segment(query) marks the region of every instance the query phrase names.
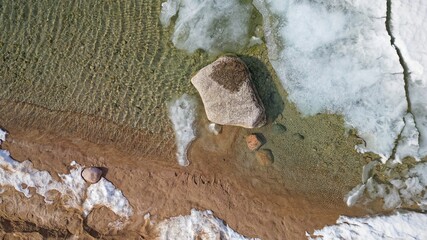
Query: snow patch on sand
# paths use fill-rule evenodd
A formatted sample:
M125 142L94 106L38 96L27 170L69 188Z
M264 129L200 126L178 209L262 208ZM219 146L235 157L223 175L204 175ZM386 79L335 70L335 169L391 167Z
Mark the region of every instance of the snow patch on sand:
M87 216L90 212L95 206L105 206L111 209L113 212L122 217L130 217L132 214L132 209L128 201L124 196L122 192L118 189L110 182L104 178L101 178L101 180L95 184L90 185L87 189L86 193L87 197L83 204L84 215Z
M192 97L186 94L184 94L179 98L173 101L169 106L169 117L173 123L173 127L175 132L177 148L177 158L179 165L184 166L188 166L189 162L187 158L187 150L190 144L196 137L196 131L194 127L195 122L196 118L197 104L196 100Z
M198 48L214 54L222 52L237 50L246 46L249 42L249 24L253 8L251 4L236 0L218 0L214 1L208 0L168 0L162 4L161 16L160 17L161 23L165 26L169 26L171 18L176 15L178 16L175 22L174 31L172 38L173 44L179 49L184 49L191 53L195 52Z
M376 239L380 240L385 239L400 239L413 240L418 239L420 240L427 239L427 232L425 227L427 226L427 214L412 212L400 213L399 212L388 216L379 216L359 218L354 218L342 216L339 217L335 225L327 226L320 230L315 230L312 235L308 234L307 233L308 239L361 239L372 240Z
M6 135L8 133L0 128L0 144L6 140Z
M81 172L83 167L72 161L70 174L58 174L62 181L57 181L53 179L49 172L39 170L34 168L32 163L28 160L21 162L15 161L10 155L8 151L0 149L0 186L10 186L22 193L28 198L32 196L29 188L34 188L37 194L43 196L46 203L50 204L54 202L49 200L49 192L56 190L66 199L65 206L70 208L83 209L85 217L94 207L103 205L109 208L119 216L129 218L132 214L132 209L127 199L123 196L122 192L118 189L110 182L103 178L98 183L88 186L81 176Z
M228 240L234 240L255 239L253 238L247 238L237 233L227 225L220 219L216 218L211 211L200 211L192 209L190 215L173 217L160 222L157 226L157 228L160 234L159 238L160 240L175 239L190 240L194 239L211 240L221 239Z

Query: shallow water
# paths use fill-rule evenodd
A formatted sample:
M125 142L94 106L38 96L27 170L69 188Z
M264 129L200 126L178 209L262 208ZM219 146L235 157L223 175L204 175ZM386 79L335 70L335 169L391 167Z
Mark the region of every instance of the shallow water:
M115 123L149 131L153 133L170 132L170 126L165 105L172 98L186 92L195 93L189 82L190 75L208 62L208 55L198 54L190 56L183 52L176 50L171 43L169 30L161 27L159 22L160 0L156 1L0 1L0 46L1 64L0 98L29 103L52 110L69 111L91 115L114 121Z

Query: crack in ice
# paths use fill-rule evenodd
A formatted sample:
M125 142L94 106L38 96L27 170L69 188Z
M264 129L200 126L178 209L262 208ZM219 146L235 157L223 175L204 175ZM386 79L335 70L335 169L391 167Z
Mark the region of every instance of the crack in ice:
M398 56L400 65L402 66L403 72L403 77L405 94L405 98L407 102L407 114L410 114L414 120L415 128L418 133L418 144L421 138L421 133L418 128L415 116L412 112L412 106L410 97L409 88L410 72L407 64L400 49L395 42L395 38L392 31L392 25L391 21L392 21L391 15L392 7L392 0L386 0L387 7L386 10L386 19L385 24L388 35L389 33L391 46L395 49ZM395 158L397 149L403 133L407 123L403 117L404 125L395 140L395 143L390 156L388 160Z

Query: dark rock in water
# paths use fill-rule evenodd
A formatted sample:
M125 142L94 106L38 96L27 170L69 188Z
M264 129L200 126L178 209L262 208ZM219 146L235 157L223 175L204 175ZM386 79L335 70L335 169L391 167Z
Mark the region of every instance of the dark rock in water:
M83 170L81 176L82 174L83 179L87 182L93 184L93 183L97 183L100 179L103 173L101 169L96 167L88 167Z
M281 134L287 131L287 129L283 124L277 123L273 123L272 128L274 132L274 133Z
M296 136L298 139L303 140L305 139L304 135L303 135L299 133L295 133L294 136Z
M274 163L274 157L271 150L269 149L260 149L262 150L258 150L255 154L256 158L258 162L261 166L268 166Z
M251 134L246 137L246 142L249 149L249 150L254 151L258 149L262 146L264 141L263 140L258 134Z
M218 58L216 61L200 70L191 80L192 83L198 91L202 99L208 119L212 122L222 125L230 125L239 126L247 128L262 127L266 122L266 116L264 107L252 82L250 73L244 62L236 57L226 56Z

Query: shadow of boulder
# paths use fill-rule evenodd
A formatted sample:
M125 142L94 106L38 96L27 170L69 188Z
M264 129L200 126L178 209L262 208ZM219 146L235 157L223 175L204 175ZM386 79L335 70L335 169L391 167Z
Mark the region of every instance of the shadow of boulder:
M274 121L284 110L284 103L279 93L270 73L267 68L265 64L256 57L243 55L237 56L247 65L250 71L252 78L253 82L264 105L266 112L267 118L267 122L270 123Z
M105 178L106 178L107 172L108 174L108 168L104 167L97 167L102 170L102 175L101 176Z

